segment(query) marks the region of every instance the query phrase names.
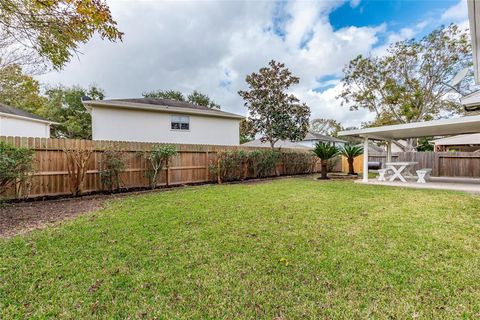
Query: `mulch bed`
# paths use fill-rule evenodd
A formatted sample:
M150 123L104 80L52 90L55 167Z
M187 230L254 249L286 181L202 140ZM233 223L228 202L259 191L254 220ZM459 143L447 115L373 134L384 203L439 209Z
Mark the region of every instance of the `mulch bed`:
M31 230L44 227L48 225L53 224L62 220L69 219L85 213L101 209L106 199L111 198L107 196L89 196L91 197L73 198L54 200L26 202L3 204L0 208L0 238L4 237L8 237L27 232Z

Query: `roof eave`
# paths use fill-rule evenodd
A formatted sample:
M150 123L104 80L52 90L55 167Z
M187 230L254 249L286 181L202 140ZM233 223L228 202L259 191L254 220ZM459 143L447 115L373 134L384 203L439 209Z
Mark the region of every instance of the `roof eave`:
M95 107L118 108L134 110L142 110L159 112L166 113L191 114L190 115L208 116L241 120L245 118L244 116L233 114L226 113L222 114L218 114L212 112L208 112L208 110L198 110L186 108L178 107L174 107L163 105L158 105L154 107L149 105L140 103L124 102L118 102L114 103L103 101L98 101L91 100L87 101L82 102L88 111L91 112L91 108ZM165 109L160 109L159 107L163 108Z
M43 123L51 125L57 125L61 123L54 122L46 119L45 120L23 116L12 114L10 113L0 112L0 115L6 117L17 119L27 120L30 121Z

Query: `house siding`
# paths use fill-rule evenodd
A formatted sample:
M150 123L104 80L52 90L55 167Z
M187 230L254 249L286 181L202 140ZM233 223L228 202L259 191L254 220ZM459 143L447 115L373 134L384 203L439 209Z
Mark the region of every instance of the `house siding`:
M96 107L92 107L92 136L93 140L103 140L145 142L196 144L226 145L230 146L239 145L239 119L234 119L193 115L189 115L189 123L190 129L187 131L171 129L171 116L181 114L141 110L133 110L116 108Z
M33 137L46 138L50 138L50 128L49 124L35 121L31 121L27 119L22 119L5 116L0 115L0 135L3 136Z

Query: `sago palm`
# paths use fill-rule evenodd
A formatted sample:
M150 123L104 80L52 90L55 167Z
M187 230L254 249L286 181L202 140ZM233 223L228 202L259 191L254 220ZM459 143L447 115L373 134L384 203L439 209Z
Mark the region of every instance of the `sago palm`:
M327 175L328 161L330 159L338 155L339 154L339 150L338 149L335 145L328 143L319 142L315 144L313 151L313 152L317 157L321 159L321 179L328 179Z
M363 154L363 148L359 146L350 145L346 144L340 151L340 152L343 156L347 158L348 166L349 169L348 172L349 175L353 175L355 174L354 169L354 159L359 156Z

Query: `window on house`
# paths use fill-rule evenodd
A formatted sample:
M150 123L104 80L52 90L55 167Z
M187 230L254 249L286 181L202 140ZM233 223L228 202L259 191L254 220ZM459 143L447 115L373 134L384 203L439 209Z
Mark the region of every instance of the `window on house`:
M171 129L174 130L189 130L189 117L187 116L171 116Z

